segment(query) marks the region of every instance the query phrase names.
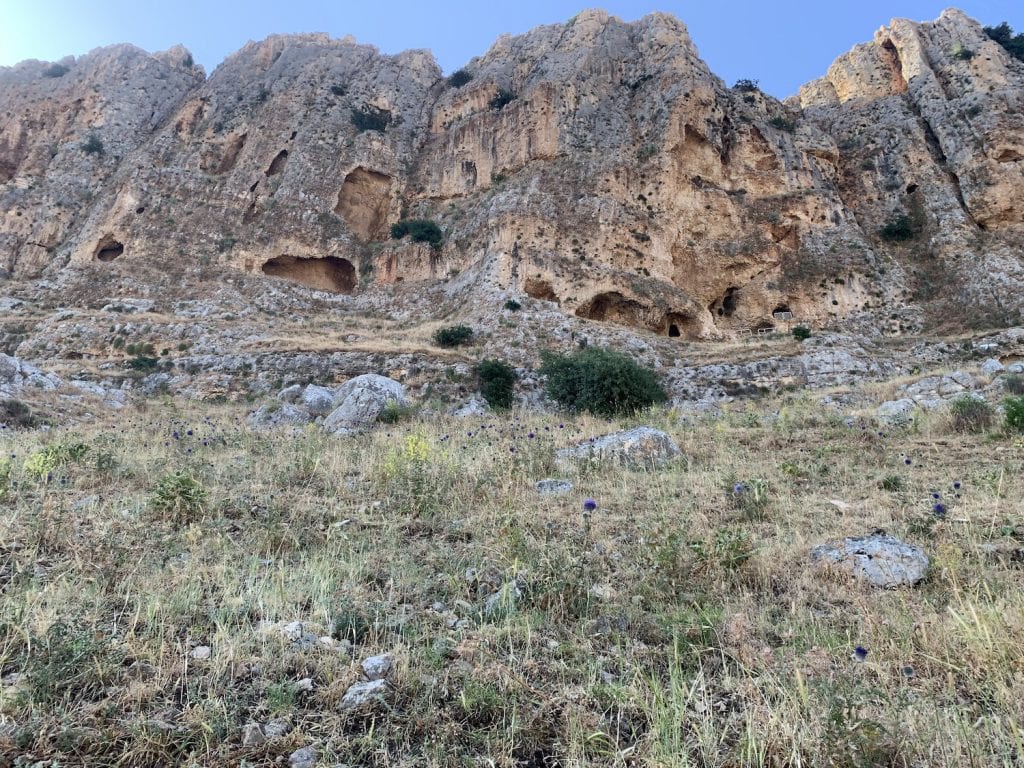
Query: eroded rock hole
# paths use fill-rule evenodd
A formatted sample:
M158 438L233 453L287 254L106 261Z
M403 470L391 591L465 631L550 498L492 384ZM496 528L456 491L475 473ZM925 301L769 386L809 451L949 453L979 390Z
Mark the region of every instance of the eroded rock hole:
M678 325L674 323L670 323L668 331L668 336L673 338L677 338L681 336L680 331Z
M105 262L113 261L124 254L124 244L109 235L102 239L95 249L94 256L97 260Z
M919 189L919 185L911 183L906 188L906 193L909 195L915 192Z
M662 320L662 329L666 329L667 335L672 338L681 338L694 339L699 337L700 333L700 327L696 320L688 314L680 313L667 313Z
M370 240L379 235L383 226L386 222L390 204L392 178L387 175L360 167L347 174L341 188L334 211L344 218L350 229L358 236L365 240Z
M272 161L265 174L268 177L281 173L284 169L286 165L288 157L288 150L281 150L278 154Z
M644 321L645 309L642 304L619 293L612 291L598 294L577 309L576 315L587 319L614 322L619 324L637 327L647 327Z
M356 271L352 263L346 259L332 256L317 258L313 257L307 258L284 255L267 260L260 269L264 274L302 284L314 289L338 293L353 293L357 283Z
M529 278L525 281L523 289L525 293L533 298L558 303L559 299L550 282L537 278Z
M739 288L735 287L729 287L721 298L712 303L709 309L714 313L721 317L731 317L737 309Z

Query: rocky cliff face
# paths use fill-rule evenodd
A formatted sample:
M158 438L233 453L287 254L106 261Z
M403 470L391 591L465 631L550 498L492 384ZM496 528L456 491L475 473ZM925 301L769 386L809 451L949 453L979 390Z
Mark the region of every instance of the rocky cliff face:
M124 263L170 271L211 263L346 295L426 285L458 301L505 293L556 302L563 312L686 338L714 338L773 325L782 311L809 325L864 323L898 332L937 318L1000 324L1013 322L1024 307L1024 202L1024 69L958 10L926 25L895 20L784 104L750 88L729 88L703 64L683 24L660 13L629 24L592 10L569 22L498 40L486 54L466 64L469 82L450 84L427 51L385 56L368 46L317 35L275 37L249 44L205 78L182 48L151 56L124 45L56 65L28 62L0 72L0 266L14 279L91 269L100 280ZM389 225L407 217L435 220L446 235L441 248L389 239ZM880 237L885 225L903 241Z

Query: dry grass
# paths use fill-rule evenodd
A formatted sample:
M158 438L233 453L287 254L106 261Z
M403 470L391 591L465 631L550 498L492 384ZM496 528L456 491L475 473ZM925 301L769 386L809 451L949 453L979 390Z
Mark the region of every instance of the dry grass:
M5 434L0 559L0 755L25 765L270 765L303 744L316 743L323 765L434 766L1000 766L1016 764L1024 753L1024 597L1019 588L1024 521L1021 441L1001 434L953 435L940 419L919 421L908 433L852 426L799 395L682 428L664 411L643 420L672 432L688 458L665 472L587 471L571 474L577 490L567 497L538 496L532 481L554 474L553 449L619 425L528 414L476 422L406 422L357 440L332 439L314 431L258 435L243 428L239 408L152 401L117 421L68 432ZM812 571L806 553L814 543L880 528L920 545L934 558L930 577L913 590L878 591ZM367 655L392 652L397 667L387 704L366 713L340 712L337 705ZM241 746L242 725L287 716L290 733L259 746ZM297 649L268 624L297 620L335 642ZM727 490L739 481L764 491L757 504L739 501ZM487 613L483 602L501 585L516 598ZM931 515L932 491L941 492L950 508L944 520ZM579 504L588 496L601 505L585 527ZM870 651L864 664L849 659L857 644ZM196 645L212 647L208 661L191 658ZM296 690L302 678L313 678L313 691Z

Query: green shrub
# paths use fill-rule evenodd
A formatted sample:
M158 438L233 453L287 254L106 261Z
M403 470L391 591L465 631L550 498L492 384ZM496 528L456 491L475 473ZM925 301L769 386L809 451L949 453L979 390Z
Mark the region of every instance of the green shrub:
M1007 429L1011 431L1024 432L1024 396L1011 396L1004 399L1005 419L1005 424Z
M15 429L29 429L36 426L37 421L30 407L22 401L15 399L4 399L0 401L0 424L6 425Z
M1012 374L1005 377L1003 381L1006 392L1011 395L1024 395L1024 377L1014 374Z
M153 509L170 517L172 521L180 523L192 522L203 513L207 498L207 493L202 483L187 470L166 474L157 483L153 491L150 502Z
M95 133L91 133L86 140L81 146L82 151L87 154L91 154L99 156L103 156L105 152L104 146L102 140Z
M360 132L365 131L371 131L384 132L391 121L391 114L387 111L368 106L358 109L353 110L351 114L351 122Z
M404 406L395 400L389 400L385 405L378 415L377 420L382 423L389 424L396 424L406 420L412 416L416 411L415 406Z
M347 90L345 86L340 84L334 84L329 88L332 94L338 97L343 97L347 94Z
M473 75L464 69L459 69L448 78L448 84L452 87L459 88L469 83L473 79Z
M960 433L982 433L991 427L994 420L994 409L985 401L966 395L957 398L950 405L949 410L952 429Z
M996 27L985 27L983 30L989 38L998 43L1012 56L1024 62L1024 33L1014 34L1013 30L1008 23L1004 21Z
M443 234L438 224L434 221L421 219L406 219L393 224L391 228L391 235L393 239L401 239L408 235L412 237L412 241L428 243L434 247L438 247L443 242Z
M812 334L810 329L804 326L795 326L791 332L795 339L801 342L811 337Z
M656 403L664 402L667 398L653 371L642 367L625 354L605 348L589 347L570 355L562 355L549 351L542 351L540 373L546 377L546 391L551 398L570 411L585 411L604 417L632 414Z
M150 372L158 368L159 363L159 359L149 355L139 354L130 358L127 362L128 367L135 371L146 372Z
M752 92L759 91L759 81L755 79L749 79L745 78L737 80L733 87L736 90L742 92Z
M86 627L78 627L59 621L51 625L42 641L36 644L29 662L28 682L32 700L37 703L74 702L93 701L103 698L107 688L117 681L122 654L99 634Z
M520 310L522 306L519 302L513 299L508 299L504 304L504 309L514 312Z
M776 116L769 121L772 126L780 130L787 132L794 132L796 125L795 121L784 116Z
M958 44L953 49L951 53L952 58L963 61L968 61L974 57L974 52L960 44Z
M49 78L61 78L71 70L68 66L58 63L53 63L43 70L43 76Z
M513 367L503 361L491 359L484 359L477 366L476 371L479 382L480 391L491 407L501 409L511 408L514 401L514 385L517 379L516 373Z
M467 326L460 325L441 328L435 331L433 335L433 342L439 346L447 348L451 348L463 345L467 343L472 339L473 333L473 329Z
M878 230L879 236L884 240L892 242L902 242L914 239L918 235L910 218L906 214L901 214Z
M770 498L770 490L767 481L762 479L754 479L743 482L738 482L733 478L728 478L726 482L726 493L734 508L741 512L749 520L763 520L766 516Z
M490 108L499 111L505 106L516 98L515 94L509 91L502 89L500 89L490 101L489 104Z
M25 472L41 481L46 481L55 470L70 463L78 462L88 454L89 448L85 443L71 441L51 444L39 451L33 453L26 459L24 466Z

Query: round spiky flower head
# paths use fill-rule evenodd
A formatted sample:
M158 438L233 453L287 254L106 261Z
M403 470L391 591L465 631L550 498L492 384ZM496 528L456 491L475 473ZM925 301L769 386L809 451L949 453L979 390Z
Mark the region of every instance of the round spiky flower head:
M592 512L598 508L598 504L595 500L591 498L587 498L583 503L583 508L584 512Z
M947 511L946 505L940 502L934 504L932 510L934 515L938 517L944 517Z
M867 649L861 646L857 646L851 655L852 659L857 662L864 662L868 655Z

